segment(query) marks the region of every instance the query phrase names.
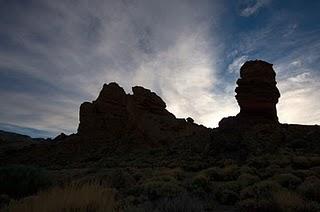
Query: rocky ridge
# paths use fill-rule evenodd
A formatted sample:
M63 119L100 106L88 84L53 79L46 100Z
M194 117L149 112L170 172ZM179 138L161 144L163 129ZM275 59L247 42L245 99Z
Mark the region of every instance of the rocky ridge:
M129 135L137 139L144 140L150 144L163 143L169 143L174 141L178 137L191 135L206 128L185 119L177 119L173 114L166 110L166 104L162 99L153 92L140 86L136 86L132 88L133 94L126 94L123 88L121 88L117 83L114 82L104 85L97 99L91 103L87 102L83 103L80 108L80 123L78 129L78 135L83 136L88 136L92 138L107 137L119 138L124 136Z
M68 166L75 167L88 165L88 161L94 163L98 162L103 164L110 159L118 158L125 154L132 154L139 151L144 152L160 148L161 155L166 152L165 160L169 163L174 163L183 161L194 157L209 164L222 158L230 158L243 161L254 155L278 151L285 146L307 152L320 152L317 137L320 131L319 126L309 126L280 124L277 117L276 106L280 95L276 86L275 75L272 65L263 61L258 60L246 62L241 68L239 81L237 81L236 98L240 107L240 113L236 116L224 118L220 121L218 128L212 129L196 124L192 118L182 119L177 118L167 110L165 102L153 92L140 86L132 87L132 94L128 94L115 82L104 84L102 89L96 100L89 102L84 102L80 107L78 133L67 136L62 133L50 142L33 144L20 149L6 149L4 154L0 154L0 164L22 162L32 164L40 164L46 166ZM158 158L153 154L155 164L163 163L164 158ZM120 159L115 164L123 163ZM307 145L301 146L306 141Z

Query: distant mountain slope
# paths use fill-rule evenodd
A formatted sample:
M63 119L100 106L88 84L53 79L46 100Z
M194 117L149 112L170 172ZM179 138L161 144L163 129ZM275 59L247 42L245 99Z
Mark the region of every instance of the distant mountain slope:
M0 141L3 142L15 142L28 141L32 141L32 138L29 136L16 133L4 131L2 130L0 130Z

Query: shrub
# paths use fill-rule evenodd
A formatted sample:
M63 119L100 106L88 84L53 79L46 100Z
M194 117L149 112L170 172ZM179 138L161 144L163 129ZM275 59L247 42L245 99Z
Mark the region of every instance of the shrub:
M202 203L197 199L185 194L171 199L170 198L166 198L160 201L156 204L155 211L162 212L205 212L204 207Z
M320 203L315 201L307 201L305 205L304 211L309 212L319 212L320 210Z
M214 191L216 199L220 202L219 203L228 205L232 205L237 201L239 200L239 192L241 188L237 181L230 181L228 182L224 182L216 183L215 186Z
M199 174L192 178L192 180L191 185L192 189L198 191L202 191L206 192L210 190L209 182L208 178L204 175Z
M247 174L256 175L257 170L255 168L247 166L242 166L240 169L240 173L243 174Z
M240 170L238 166L236 165L230 165L223 168L223 179L228 181L229 180L235 180L239 177L240 173Z
M300 193L306 198L313 201L320 201L320 179L316 177L312 176L314 177L309 177L305 179L305 180L298 188L299 193Z
M45 189L52 185L52 181L45 169L28 166L16 165L18 166L8 166L0 168L0 194L6 194L13 198L19 198L30 195L34 194L40 190Z
M296 187L302 183L302 180L298 177L292 174L288 173L289 174L279 174L274 176L273 179L274 180L284 187L292 189L296 188Z
M257 183L244 189L240 192L240 197L242 200L247 199L253 198L258 199L268 199L272 198L274 192L281 190L282 188L279 184L273 181L270 181L266 180Z
M247 188L241 191L241 200L238 204L241 211L284 211L288 212L292 211L314 211L311 206L307 206L305 200L301 196L296 193L283 188L275 182L269 181L263 181Z
M91 183L92 184L76 185L70 185L63 188L59 187L52 188L51 190L39 192L37 196L28 197L19 201L12 201L5 210L12 212L19 212L23 211L34 212L62 212L60 211L69 212L86 212L90 211L95 212L114 211L118 211L114 193L111 189L101 187L97 184Z
M277 207L279 211L288 211L286 212L295 211L305 211L305 202L301 196L300 196L296 193L284 190L280 190L282 191L275 192L273 195L273 199L274 203Z
M269 166L259 172L260 177L263 179L271 177L275 175L275 174L279 174L283 172L283 167L282 169L279 165L273 164Z
M318 156L319 157L315 156L314 157L310 157L309 160L310 160L311 166L320 166L320 157Z
M257 169L265 168L270 164L267 158L263 157L253 157L249 159L248 162L249 167L253 167Z
M126 188L131 187L135 182L135 178L128 173L128 172L121 170L116 170L112 172L111 177L111 183L112 187L117 188L115 189Z
M167 169L160 171L159 175L164 176L169 176L173 177L178 180L183 180L185 178L185 174L181 168L175 168L171 169Z
M0 196L0 209L5 206L10 202L10 197L7 195L3 194L1 195Z
M140 188L142 190L142 194L146 195L150 200L158 199L162 197L174 197L183 192L184 188L180 185L178 181L171 177L166 177L168 178L151 179L151 180L144 183Z
M230 190L238 193L241 189L241 188L240 184L236 181L229 181L227 182L217 182L214 184L215 188L214 189L216 192L224 190Z
M263 199L259 200L252 198L248 198L250 199L241 200L243 201L238 202L238 206L240 210L241 211L246 212L250 211L251 212L274 212L278 211L277 208L277 207L271 199Z
M278 165L283 168L289 166L291 162L290 158L288 156L282 155L284 156L279 156L274 159L274 160L270 163Z
M178 196L173 198L166 198L153 202L148 202L144 204L137 207L130 207L124 210L126 212L152 212L150 211L157 212L203 212L205 211L203 203L197 199L189 195L185 194L182 194Z
M183 161L182 164L182 168L186 171L190 171L192 172L199 171L206 168L207 166L208 168L208 164L204 162L195 160L191 160L187 161Z
M217 193L216 198L219 202L219 203L227 205L234 205L239 199L239 194L231 190L225 189L227 190L222 190L221 192Z
M296 176L297 176L302 179L304 179L310 176L316 175L316 173L314 171L310 170L305 170L299 169L297 170L293 170L292 173Z
M202 171L203 174L207 176L209 180L214 181L219 181L223 180L224 176L223 174L223 170L219 167L213 167Z
M293 168L298 169L296 168L303 169L307 169L311 167L311 162L307 157L301 156L297 156L292 158L292 162Z
M250 174L243 174L239 176L237 180L239 184L240 184L242 188L244 188L253 184L261 180L260 179L258 176L257 176Z

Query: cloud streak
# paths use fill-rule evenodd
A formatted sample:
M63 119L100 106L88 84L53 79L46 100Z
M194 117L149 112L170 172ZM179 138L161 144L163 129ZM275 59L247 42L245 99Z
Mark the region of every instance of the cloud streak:
M248 17L255 14L262 8L269 4L272 1L270 0L255 0L253 1L244 1L244 7L245 8L241 9L240 14L242 16Z

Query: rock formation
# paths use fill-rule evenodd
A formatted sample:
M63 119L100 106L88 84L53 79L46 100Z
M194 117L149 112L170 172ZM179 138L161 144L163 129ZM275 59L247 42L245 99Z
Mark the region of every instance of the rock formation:
M78 134L83 135L92 135L96 134L97 136L106 134L107 133L115 135L119 134L124 133L125 124L128 118L127 116L126 107L127 97L125 91L118 84L114 83L110 83L110 84L104 85L97 99L91 103L89 102L84 102L80 107L80 123L78 129Z
M253 61L248 61L241 67L240 72L240 77L237 81L238 86L235 90L236 94L236 98L240 107L240 113L235 117L224 118L219 124L219 126L224 127L241 124L264 123L264 122L273 123L278 123L277 111L276 110L276 105L280 96L279 90L276 86L275 78L276 74L272 67L272 64L259 60Z
M83 136L110 138L119 138L125 136L129 136L141 140L148 140L148 142L169 142L180 136L186 136L192 134L195 130L206 129L183 119L178 119L166 109L166 104L162 99L153 92L140 86L136 86L132 88L133 94L126 94L124 90L117 84L113 82L112 83L104 85L97 99L91 103L87 102L83 103L80 108L80 122L78 130L78 135Z

